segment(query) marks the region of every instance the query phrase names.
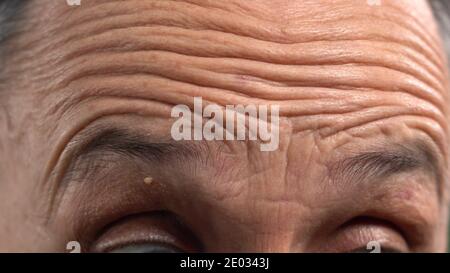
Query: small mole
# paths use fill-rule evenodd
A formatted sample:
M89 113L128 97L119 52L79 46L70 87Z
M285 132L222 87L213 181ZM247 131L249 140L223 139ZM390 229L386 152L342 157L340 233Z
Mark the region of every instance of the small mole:
M153 180L153 178L151 177L148 177L144 178L144 183L148 185L152 184Z

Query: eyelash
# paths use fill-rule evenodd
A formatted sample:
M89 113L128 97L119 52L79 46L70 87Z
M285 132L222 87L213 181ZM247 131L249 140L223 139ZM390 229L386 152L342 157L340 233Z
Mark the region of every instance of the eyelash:
M169 212L163 211L157 211L155 212L129 216L110 225L99 235L90 248L92 252L110 252L122 248L132 246L143 246L152 244L155 246L163 246L181 252L199 252L202 250L198 240L192 232L187 227L182 224L176 216Z
M101 238L94 245L91 249L92 252L109 252L122 251L127 248L140 247L144 249L147 247L163 247L172 252L190 253L195 252L203 252L202 244L196 238L190 230L175 230L176 223L171 221L175 219L172 214L165 212L157 212L163 217L168 217L168 222L162 225L156 223L157 228L150 227L151 221L146 224L146 229L141 229L139 223L133 226L133 222L137 219L127 219L130 223L125 222L125 226L129 225L130 227L124 230L118 240L113 238L110 242L102 245ZM392 233L399 233L395 227L389 223L368 217L358 217L349 221L338 229L339 231L338 239L331 244L331 247L336 244L338 245L342 244L347 245L343 248L329 249L334 252L360 253L358 252L368 253L373 252L367 249L368 244L358 239L346 243L347 239L342 240L355 232L352 228L359 232L371 225L375 228L374 222L384 226L388 226L392 229ZM405 251L386 241L380 243L380 251L387 253L400 253ZM154 216L155 212L151 215L147 214L134 216L135 218ZM367 243L371 240L375 240L377 236L368 236ZM109 229L114 231L116 227L114 223ZM132 233L139 234L141 236L136 236ZM104 234L109 232L107 229ZM168 228L163 231L162 228ZM105 240L108 241L108 235Z
M342 226L339 228L346 230L351 233L355 231L351 231L355 228L358 232L365 231L367 233L373 234L368 236L367 243L372 242L370 241L378 242L382 252L390 252L399 253L404 252L409 250L410 248L407 238L402 230L397 225L390 221L380 218L369 216L358 216L348 221ZM384 234L385 238L381 239L374 239L381 234L378 233ZM363 247L365 248L369 247L369 244ZM369 239L372 235L373 239ZM363 248L358 248L355 250L362 249Z
M175 246L171 244L160 242L148 242L145 241L141 242L136 242L125 244L114 246L113 246L108 249L103 250L102 252L111 253L119 253L123 252L127 248L133 248L133 247L137 248L141 247L150 246L157 248L164 248L168 250L172 250L169 252L178 253L183 253L184 251L176 246ZM153 252L156 253L162 253L160 252Z

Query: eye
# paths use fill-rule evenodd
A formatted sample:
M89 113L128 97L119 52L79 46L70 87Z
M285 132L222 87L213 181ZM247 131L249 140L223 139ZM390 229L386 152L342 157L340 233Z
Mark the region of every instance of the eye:
M401 253L409 251L409 246L402 232L394 225L387 221L369 217L358 217L349 221L337 229L328 239L325 245L325 252L358 253Z
M156 212L138 215L134 215L123 218L107 226L90 247L90 252L123 253L186 253L201 252L202 248L201 245L192 232L174 215L168 212Z
M183 251L173 246L163 244L153 243L144 243L140 244L137 244L125 246L110 250L109 253L182 253Z

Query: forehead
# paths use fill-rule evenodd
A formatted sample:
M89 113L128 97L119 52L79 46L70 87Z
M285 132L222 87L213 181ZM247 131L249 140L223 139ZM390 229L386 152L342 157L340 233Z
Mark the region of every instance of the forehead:
M425 1L156 1L119 1L99 0L83 1L79 7L68 6L64 1L33 1L28 10L35 30L22 39L38 54L32 65L35 80L44 79L33 86L36 106L43 104L50 105L42 115L57 122L67 116L74 120L73 110L80 114L77 118L92 119L101 113L148 110L154 114L168 114L171 105L182 103L189 104L194 96L201 96L206 100L220 104L279 104L282 115L289 118L295 131L320 130L322 136L330 136L353 129L365 128L370 125L398 124L424 132L445 152L448 83L443 53L432 17ZM129 99L139 101L140 105L129 103ZM26 56L16 57L25 61Z

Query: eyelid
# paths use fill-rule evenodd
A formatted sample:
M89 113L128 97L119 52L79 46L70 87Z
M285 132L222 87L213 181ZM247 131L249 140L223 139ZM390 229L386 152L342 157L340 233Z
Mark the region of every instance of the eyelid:
M162 245L169 246L179 249L179 247L175 245L177 243L173 239L167 236L155 234L144 234L146 233L138 234L133 234L134 231L130 230L129 233L119 238L109 238L105 241L101 240L95 244L95 246L91 248L91 252L109 252L131 246L150 245Z
M329 252L337 252L350 253L361 250L365 252L371 252L366 249L369 242L374 241L379 243L381 248L387 250L397 252L409 252L409 246L406 239L401 231L394 225L387 221L375 218L362 216L360 217L355 217L339 227L332 233L327 236L319 249L316 251Z
M174 246L162 243L148 242L149 243L144 242L142 243L137 243L125 245L120 247L116 247L108 251L108 253L181 253L184 252L180 249ZM152 251L147 251L150 247ZM140 250L142 251L137 251Z
M91 252L106 252L123 247L134 245L152 244L159 245L166 245L184 252L200 252L201 249L200 244L193 233L186 227L180 223L176 216L169 212L158 211L156 212L146 213L138 215L133 215L125 217L116 222L109 225L94 242L90 248Z

